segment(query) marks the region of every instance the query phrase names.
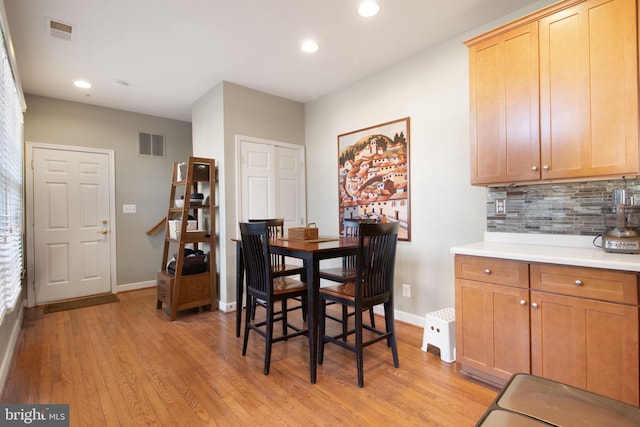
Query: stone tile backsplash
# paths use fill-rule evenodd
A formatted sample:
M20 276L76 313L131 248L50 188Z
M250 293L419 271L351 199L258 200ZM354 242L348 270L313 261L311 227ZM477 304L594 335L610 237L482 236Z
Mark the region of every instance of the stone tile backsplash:
M625 179L616 180L508 186L504 187L488 187L486 197L487 231L494 232L584 235L597 236L606 229L601 207L612 204L612 190L625 187ZM636 196L635 203L640 204L640 179L626 179L626 185ZM506 214L496 214L496 203L498 199L506 199Z

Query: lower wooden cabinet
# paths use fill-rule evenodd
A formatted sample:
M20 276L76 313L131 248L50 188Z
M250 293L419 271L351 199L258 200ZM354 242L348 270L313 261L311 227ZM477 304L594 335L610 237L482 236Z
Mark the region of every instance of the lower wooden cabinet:
M505 381L515 372L529 372L530 360L530 349L528 289L498 285L461 279L456 279L456 359L472 374L486 373Z
M531 291L531 373L561 382L638 406L639 402L638 307L634 306Z
M529 271L526 278L523 273L523 262L462 255L455 255L456 281L456 330L457 360L463 372L500 385L514 373L531 373L613 398L636 406L640 405L640 367L638 287L637 273L557 265L525 263Z

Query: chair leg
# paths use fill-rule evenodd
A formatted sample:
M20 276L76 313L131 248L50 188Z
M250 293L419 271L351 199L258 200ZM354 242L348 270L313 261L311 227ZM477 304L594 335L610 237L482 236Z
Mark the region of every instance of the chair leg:
M393 303L394 302L390 301L384 304L386 331L391 333L387 339L388 346L391 347L394 365L395 369L399 367L399 361L398 357L396 340L394 319L393 308Z
M257 304L257 300L253 297L251 297L250 302L250 308L248 307L251 313L251 320L255 320L256 308Z
M281 309L282 315L281 313L282 320L283 336L287 336L288 330L287 301L286 298L281 301Z
M264 371L264 375L269 375L271 352L273 340L273 327L274 311L273 302L267 306L266 321L266 335L265 352Z
M326 300L321 299L320 303L319 312L319 326L318 324L319 330L318 335L319 335L317 359L318 366L323 364L324 347L325 339L324 339L326 327Z
M356 357L357 369L358 385L361 389L364 385L363 360L363 337L362 318L362 314L356 310L355 321L355 343Z
M245 318L245 324L243 342L242 355L245 356L246 354L247 349L248 339L250 328L249 326L251 321L251 306L247 305L245 312L246 317Z
M373 307L370 307L369 310L370 324L372 328L375 328L375 324L374 311Z
M342 305L342 338L345 343L347 340L347 333L348 319L349 315L348 312L348 308L346 305Z
M307 311L308 313L307 296L305 295L301 297L302 313L302 318L303 322L307 322Z

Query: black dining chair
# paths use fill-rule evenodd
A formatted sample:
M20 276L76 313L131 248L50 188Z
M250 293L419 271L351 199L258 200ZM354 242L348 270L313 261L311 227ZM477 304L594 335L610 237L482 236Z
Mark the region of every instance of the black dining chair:
M399 367L395 332L393 298L393 284L398 228L398 222L375 224L360 224L359 237L359 248L356 263L356 277L353 281L320 289L320 314L319 333L321 338L319 342L318 365L323 363L325 343L332 343L356 353L358 387L364 387L363 362L363 348L385 339L391 349L394 366ZM326 335L326 307L328 302L335 302L355 309L356 314L380 304L384 305L385 331L363 324L362 316L355 316L355 328L334 336ZM344 334L355 334L355 344L346 343ZM363 330L373 333L373 337L364 339Z
M342 257L342 264L340 267L320 269L320 278L335 282L344 283L355 280L356 272L356 255ZM343 231L342 235L346 237L358 237L360 224L369 223L377 223L376 219L343 219ZM348 318L354 315L355 311L349 312L347 305L342 305L342 317L338 318L328 313L327 317L342 324L344 339L347 337ZM370 325L375 328L375 320L373 307L368 308Z
M271 254L271 264L274 277L293 276L299 276L301 281L305 281L306 277L306 270L304 266L292 264L287 264L285 255ZM284 218L273 218L271 219L249 219L248 223L266 222L268 233L270 238L284 238ZM290 311L302 309L303 320L306 321L307 315L306 295L296 299L301 304L288 308ZM252 318L255 319L255 310L258 305L264 307L264 302L256 299L251 300L246 299L252 303L246 305L251 307L252 314Z
M252 316L251 310L247 309L244 332L242 355L246 355L249 333L252 330L265 338L266 342L265 351L264 374L268 376L270 365L272 343L303 335L308 335L308 329L302 328L289 323L287 306L287 300L293 298L300 298L306 295L307 289L306 283L288 276L274 277L271 254L269 248L269 230L266 222L256 222L254 223L240 223L241 238L245 268L248 300L255 299L263 301L266 309L266 316L264 320L256 321ZM282 335L274 337L274 326L275 322L282 322ZM281 303L281 309L276 312L275 305L276 301Z

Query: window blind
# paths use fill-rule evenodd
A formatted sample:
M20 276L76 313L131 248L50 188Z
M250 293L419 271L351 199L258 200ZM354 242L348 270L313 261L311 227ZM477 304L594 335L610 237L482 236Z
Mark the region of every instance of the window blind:
M0 304L0 324L6 313L14 309L19 300L22 288L23 266L23 153L22 145L23 137L23 120L21 102L8 55L3 32L0 47L0 124Z

